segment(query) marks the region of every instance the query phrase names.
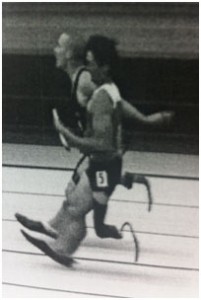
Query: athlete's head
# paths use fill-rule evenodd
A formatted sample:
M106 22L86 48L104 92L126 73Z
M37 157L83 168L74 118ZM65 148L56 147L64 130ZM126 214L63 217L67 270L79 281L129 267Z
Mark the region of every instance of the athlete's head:
M68 63L79 65L82 65L84 61L84 52L86 43L84 39L76 34L72 36L66 33L62 33L59 37L57 45L54 49L54 53L56 58L56 65L57 67L62 69L67 70L68 66Z
M110 81L113 77L114 70L116 66L118 63L118 56L116 48L116 43L114 40L104 36L98 35L94 35L89 38L89 39L86 45L86 62L89 69L92 75L92 78L95 83L99 85L107 81Z

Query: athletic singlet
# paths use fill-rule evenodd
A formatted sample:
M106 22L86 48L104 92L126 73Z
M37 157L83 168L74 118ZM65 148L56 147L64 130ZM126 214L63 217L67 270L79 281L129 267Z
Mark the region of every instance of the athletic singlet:
M95 95L103 89L108 95L112 103L113 109L112 115L113 137L112 144L114 148L114 151L106 151L102 152L92 153L89 160L89 166L87 170L87 174L91 185L92 191L98 191L105 192L109 196L111 195L116 185L120 183L121 179L122 162L122 158L120 154L122 140L121 139L122 134L121 121L121 97L119 91L117 87L113 82L109 84L105 84L98 88L94 93L91 100L89 102L87 108L89 116L89 125L92 127L91 121L92 121L90 114L91 107L96 99ZM90 131L93 132L93 127Z
M87 106L87 128L88 136L93 135L92 120L91 108L96 98L96 94L103 90L107 93L111 101L113 106L112 121L113 129L112 146L113 146L115 150L111 153L104 152L104 153L99 152L95 154L94 152L93 157L97 159L98 160L104 160L113 156L118 152L120 152L122 145L122 135L121 114L121 96L119 91L117 87L114 83L106 83L108 84L104 84L95 90L90 101L89 102Z

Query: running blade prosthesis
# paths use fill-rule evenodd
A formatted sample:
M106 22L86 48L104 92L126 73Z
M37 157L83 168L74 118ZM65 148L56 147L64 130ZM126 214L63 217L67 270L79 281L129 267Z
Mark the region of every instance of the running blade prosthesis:
M125 222L122 226L120 230L120 231L124 231L122 230L127 226L128 226L132 235L134 243L134 248L135 246L134 253L134 262L137 262L139 257L139 243L135 234L132 226L129 222Z
M122 179L122 185L126 187L127 189L131 189L133 185L133 184L138 183L138 184L142 184L146 187L148 196L148 211L150 212L152 207L153 201L152 193L151 190L151 186L149 180L143 175L129 172L125 172L125 173Z

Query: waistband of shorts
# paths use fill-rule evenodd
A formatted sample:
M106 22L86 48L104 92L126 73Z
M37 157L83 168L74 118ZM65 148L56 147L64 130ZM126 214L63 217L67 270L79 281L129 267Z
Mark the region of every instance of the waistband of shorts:
M89 156L89 160L94 161L110 161L117 158L121 158L121 154L120 156L119 153L115 152L110 152L108 153L109 152L105 153L91 154Z

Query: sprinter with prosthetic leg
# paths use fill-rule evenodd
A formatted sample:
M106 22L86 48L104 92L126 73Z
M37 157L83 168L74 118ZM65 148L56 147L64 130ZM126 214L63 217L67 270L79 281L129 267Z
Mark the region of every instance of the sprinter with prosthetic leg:
M112 183L109 189L106 188L105 183L106 179L105 174L111 174L111 170L113 169L112 164L110 166L110 170L98 170L94 169L94 161L97 165L96 157L98 156L96 153L96 149L93 149L94 144L86 146L83 140L87 141L85 137L81 139L75 136L68 130L63 126L58 117L56 111L54 111L54 120L56 128L59 132L71 146L76 146L83 152L90 156L91 159L90 163L91 167L87 169L87 174L90 179L90 184L94 189L93 175L97 174L97 180L95 188L93 192L93 198L97 200L93 200L93 206L90 199L91 196L89 191L88 196L90 197L86 201L86 205L87 209L83 209L83 213L85 214L94 207L94 220L95 228L97 235L103 238L106 237L121 238L120 232L113 226L104 225L103 221L107 210L107 202L116 184L122 182L126 186L132 184L131 180L132 176L128 176L122 180L118 175L116 181ZM39 222L31 220L19 214L16 214L18 221L26 227L32 230L38 231L46 234L56 239L58 243L57 244L61 246L62 250L57 253L68 255L74 252L79 243L78 243L76 247L72 247L71 251L65 247L65 240L69 240L68 237L68 226L70 222L66 222L65 219L70 220L65 213L66 207L70 205L65 204L69 201L66 200L57 215L54 219L47 223L43 222ZM132 113L131 113L129 104L123 105L122 104L127 102L124 100L118 98L120 98L117 88L108 82L104 88L99 89L99 94L108 94L107 99L109 94L110 101L105 102L113 102L112 106L113 108L117 105L114 103L121 103L121 111L122 114L132 116L133 119L139 120L143 116L142 121L146 123L146 117L139 113L134 107ZM88 103L90 97L85 97L87 105L88 115L90 115L90 106L100 107L100 111L97 115L101 113L103 108L107 111L107 106L101 105L97 106L95 101L91 101ZM76 188L78 184L74 181L69 184L71 187L67 189L66 195L67 199L71 198L72 193L75 189L79 191L80 190ZM165 119L158 113L148 121L150 124L154 124L161 123L161 119ZM95 60L93 56L93 52L88 51L88 59L91 71L93 74L93 65ZM97 186L97 182L105 188L104 197L97 196L97 193L99 193L100 186ZM115 174L120 174L121 164L121 154L117 160L118 154L116 157L118 172L115 172ZM146 184L147 180L145 180L134 174L136 176L132 179L136 182ZM87 85L90 77L89 74L84 77L88 80L83 80L82 83ZM95 84L91 82L90 83L90 89L83 88L83 90L88 91L93 89L91 86ZM94 131L89 126L85 133L90 135L90 131ZM166 114L165 118L169 120L171 116L168 112L165 112ZM78 173L76 182L77 180L79 182L82 172ZM95 151L93 155L89 154L90 150ZM51 250L54 248L56 251L59 250L55 248L53 243L53 247ZM130 109L126 111L125 107L129 108ZM112 174L109 180L110 181L113 176ZM104 68L107 69L107 63ZM100 151L100 148L98 147L97 151ZM93 106L90 102L95 103ZM80 240L81 241L85 234L84 234ZM79 90L79 83L77 87ZM109 89L107 86L109 83ZM86 166L85 168L82 170L86 170ZM27 234L25 238L28 238ZM63 38L66 36L64 34ZM108 111L112 108L110 107ZM92 146L91 150L89 148ZM99 189L96 191L97 187ZM47 248L45 251L47 252Z
M121 165L122 161L121 152L121 97L117 87L112 81L111 74L111 70L114 58L116 61L116 50L112 40L104 38L94 37L88 43L88 47L89 66L93 81L97 84L98 87L87 104L87 129L84 137L77 136L62 124L56 110L53 110L54 124L59 133L63 135L67 141L70 147L75 147L90 158L87 169L80 174L78 181L72 192L68 193L66 201L64 203L64 208L66 215L63 226L65 232L59 233L59 237L50 242L37 239L22 231L25 238L57 262L66 264L69 257L69 266L71 261L71 254L75 251L86 234L86 229L85 218L87 213L94 208L94 222L96 233L102 238L113 238L118 239L122 238L120 231L113 225L105 225L104 220L107 209L107 205L109 198L115 187L121 180ZM99 60L93 45L99 45L100 42L102 46L103 57ZM63 256L67 259L62 260Z

